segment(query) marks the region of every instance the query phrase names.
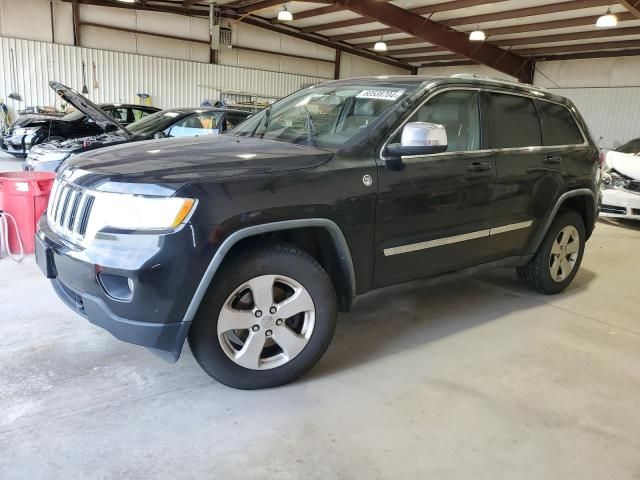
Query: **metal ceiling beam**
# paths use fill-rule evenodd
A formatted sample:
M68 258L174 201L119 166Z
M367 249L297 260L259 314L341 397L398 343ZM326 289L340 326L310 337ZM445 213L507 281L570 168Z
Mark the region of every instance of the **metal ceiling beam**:
M510 46L533 45L547 43L555 43L579 40L588 40L604 38L613 38L619 36L623 36L640 35L640 27L630 27L626 28L621 28L579 32L551 35L498 40L488 42L494 45L501 47ZM389 50L389 54L400 59L402 55L410 55L424 53L433 53L446 50L441 47L434 46L432 47L421 47ZM388 47L390 42L387 42Z
M536 7L530 7L488 14L465 17L458 17L454 19L440 22L448 26L475 25L479 23L533 16L548 13L555 13L583 8L590 8L594 6L600 6L611 3L610 0L573 0L552 4L548 4ZM593 16L579 18L526 24L497 28L490 28L484 31L488 35L497 35L526 32L546 29L561 28L594 24L598 17ZM397 29L387 28L333 36L329 37L338 41L354 40L395 33L399 33ZM617 15L620 21L636 19L632 14L627 13ZM398 39L396 45L414 43L411 39ZM367 43L365 42L351 42L355 43Z
M237 4L229 4L221 5L222 8L232 6L237 8L238 12L245 14L254 12L268 8L278 5L282 5L287 2L283 0L260 0L258 1L245 1L241 3ZM305 2L322 3L333 4L333 0L294 0L300 2Z
M358 56L383 63L400 68L411 71L412 66L402 61L385 56L381 56L369 51L359 49L347 44L336 43L322 36L308 34L292 27L279 24L273 24L267 19L251 15L246 16L234 11L222 11L223 17L241 21L248 24L259 27L327 47L335 49L340 48L342 52Z
M277 5L282 5L284 0L262 0L257 2L252 3L246 6L242 6L238 8L238 13L244 14L256 12L265 9L273 7Z
M410 12L419 15L429 15L440 12L466 8L471 8L478 5L499 3L507 0L454 0L441 3L430 5L409 9ZM359 18L351 19L329 23L320 24L303 28L302 31L311 32L323 31L371 23L371 19L359 17Z
M532 7L528 7L466 17L461 17L442 22L448 26L453 26L477 24L487 22L540 15L570 11L601 6L608 6L613 2L610 0L569 0L571 1L558 2Z
M635 17L640 19L640 0L620 0L617 2L629 11L629 12L635 16Z
M208 9L185 8L179 4L176 6L152 5L148 4L143 5L139 4L125 3L120 1L108 0L76 0L80 4L117 8L135 10L142 10L190 16L204 16L208 17L209 13ZM75 0L61 0L62 2L69 3L73 3Z
M346 8L359 14L401 30L406 33L430 43L443 47L456 54L473 60L514 77L521 78L526 71L529 60L486 43L471 43L465 34L444 28L441 24L437 23L390 3L381 3L374 0L341 0L337 2Z
M329 37L333 40L338 41L346 41L359 38L378 37L382 35L392 34L397 33L403 33L400 29L396 28L386 27L387 28L373 30L362 32L353 33L338 35L333 35Z
M623 41L605 42L559 46L551 46L539 47L515 50L513 52L524 57L536 57L558 54L580 52L608 50L636 49L640 48L640 40L627 40ZM456 60L461 57L458 55L436 55L426 56L423 56L398 58L410 63L420 62L437 61Z
M610 58L634 56L640 57L640 49L631 49L633 50L610 51L604 51L588 52L553 55L544 55L536 57L538 61L551 61L568 60L585 59L606 58Z
M298 20L333 13L344 10L341 7L334 4L324 7L317 8L300 12L296 12L295 15L294 20ZM277 19L273 19L272 22L277 22Z
M636 48L640 48L640 40L629 40L625 41L604 42L585 44L569 45L553 47L540 47L518 50L519 54L528 56L547 55L558 53L568 53L586 51L607 50Z

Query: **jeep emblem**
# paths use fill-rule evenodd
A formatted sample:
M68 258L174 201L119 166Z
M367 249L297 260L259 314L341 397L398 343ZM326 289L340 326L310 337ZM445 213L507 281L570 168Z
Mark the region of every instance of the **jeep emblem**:
M372 177L368 174L365 174L362 179L363 183L366 187L370 187L372 185L373 181Z

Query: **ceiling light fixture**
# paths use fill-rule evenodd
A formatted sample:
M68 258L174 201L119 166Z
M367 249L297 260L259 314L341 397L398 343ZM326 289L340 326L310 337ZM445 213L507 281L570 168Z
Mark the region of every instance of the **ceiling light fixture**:
M293 20L293 16L291 12L289 11L288 10L286 4L283 5L283 9L279 12L277 17L278 21L285 22L291 21Z
M618 21L617 16L611 13L611 8L609 7L606 14L599 17L596 22L596 27L601 28L611 28L617 26Z
M478 29L471 32L470 32L469 36L469 40L471 41L482 42L486 40L486 34L481 30Z
M383 39L382 35L379 41L375 43L374 48L373 46L374 51L387 51L387 46Z

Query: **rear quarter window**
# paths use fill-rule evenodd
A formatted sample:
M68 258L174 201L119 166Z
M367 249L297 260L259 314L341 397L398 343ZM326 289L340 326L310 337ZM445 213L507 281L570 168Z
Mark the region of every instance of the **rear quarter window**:
M582 134L571 112L564 106L544 101L538 101L538 107L541 115L542 133L542 141L544 146L567 145L573 145L585 143Z

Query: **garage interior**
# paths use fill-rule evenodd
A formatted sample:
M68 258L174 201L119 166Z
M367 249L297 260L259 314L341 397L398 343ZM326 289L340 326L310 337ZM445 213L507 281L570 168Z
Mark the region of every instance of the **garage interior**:
M339 314L335 337L325 356L306 376L284 387L252 391L234 390L214 381L200 369L186 345L177 364L168 364L140 347L119 341L68 309L57 297L30 254L18 263L5 255L0 264L0 478L332 478L598 478L637 479L640 475L640 419L636 413L640 389L640 329L638 322L639 221L601 218L587 246L580 271L565 293L544 297L520 285L512 268L439 280L422 280L364 294L353 312ZM532 85L571 100L582 114L597 145L607 153L640 136L640 1L568 0L343 0L303 1L243 0L210 2L194 0L0 0L0 97L6 108L5 123L42 107L59 110L62 102L48 85L51 79L82 92L95 103L147 103L162 109L218 103L257 111L301 88L332 80L368 76L469 74ZM21 171L24 160L0 150L0 172ZM615 24L598 26L603 16L612 16Z

